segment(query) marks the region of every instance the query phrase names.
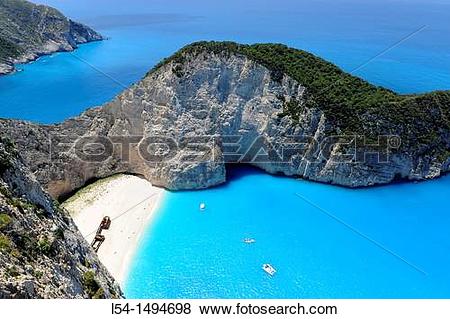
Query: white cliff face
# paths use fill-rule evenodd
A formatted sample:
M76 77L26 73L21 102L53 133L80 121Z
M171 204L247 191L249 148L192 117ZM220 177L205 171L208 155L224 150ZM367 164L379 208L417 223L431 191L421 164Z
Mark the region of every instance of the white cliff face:
M320 109L303 105L307 91L307 84L302 84L285 75L281 81L274 80L270 70L240 54L204 52L193 54L185 54L183 62L169 62L150 73L142 80L102 107L89 110L80 116L55 126L44 127L18 121L0 121L0 128L10 134L23 151L22 155L39 180L54 197L68 193L82 186L91 179L105 177L117 173L130 173L144 176L153 184L175 190L207 188L226 181L226 162L230 154L229 136L240 136L239 146L245 155L256 140L256 153L234 158L238 163L248 163L261 168L269 173L300 177L311 180L351 187L358 187L389 183L397 179L419 180L437 177L449 170L449 160L418 155L414 150L395 149L387 161L377 162L372 157L360 162L337 161L335 157L348 153L349 147L335 145L331 147L331 156L321 158L317 144L339 131ZM121 150L114 148L113 155L100 162L81 161L73 149L63 152L53 151L51 158L49 141L62 134L74 137L85 136L120 137L147 137L172 138L177 146L167 160L156 162L145 157L139 150L139 145L132 145L125 159ZM257 149L262 148L266 151L273 147L281 154L279 147L289 141L292 135L308 138L301 141L303 152L297 152L286 160L266 160ZM282 115L288 102L294 102L303 106L297 119ZM205 145L196 144L191 140L187 145L186 138L206 138L207 156L192 158L193 153L204 153ZM160 145L160 155L168 148Z
M269 70L244 56L236 55L203 53L199 55L187 57L181 66L173 63L164 66L118 97L116 101L104 107L104 111L115 117L120 113L121 121L116 120L112 127L112 131L139 134L141 129L144 136L169 136L180 142L184 137L215 136L214 158L200 163L187 163L183 160L189 152L180 148L174 158L167 162L154 165L142 165L143 170L139 172L148 178L152 183L172 189L188 189L209 187L224 182L226 177L222 143L225 136L239 136L242 149L247 150L258 137L263 137L266 150L272 145L281 153L279 148L288 136L312 137L319 142L328 137L330 125L322 111L316 108L305 108L296 123L289 117L281 117L285 103L293 100L303 103L306 88L286 75L281 82L274 81ZM269 172L301 177L316 181L354 187L388 183L400 178L419 179L436 177L442 174L448 168L437 160L423 158L417 161L406 154L394 154L387 163L379 163L368 160L362 163L337 162L334 158L321 160L311 143L306 146L312 158L305 158L304 153L295 155L287 162L267 161L261 160L250 163ZM346 154L339 145L333 148L333 155ZM249 157L245 157L239 161L248 164Z
M160 136L172 138L180 144L183 138L196 137L205 137L208 141L207 146L212 149L210 158L203 161L193 163L185 160L191 150L179 149L174 157L166 162L146 166L143 173L152 183L173 189L203 188L219 184L226 180L226 170L221 146L224 136L241 136L241 146L248 147L259 136L267 136L268 140L277 139L280 134L294 132L291 121L287 118L280 120L279 115L283 110L282 96L288 100L295 98L301 100L305 88L287 77L280 83L273 81L269 70L243 56L229 55L217 55L209 56L205 53L197 56L192 56L178 71L184 75L180 78L174 70L177 66L173 64L166 65L140 82L128 91L119 96L116 101L104 107L104 112L123 118L112 125L112 131L119 133L141 134L145 136ZM140 132L132 131L136 128L143 128Z

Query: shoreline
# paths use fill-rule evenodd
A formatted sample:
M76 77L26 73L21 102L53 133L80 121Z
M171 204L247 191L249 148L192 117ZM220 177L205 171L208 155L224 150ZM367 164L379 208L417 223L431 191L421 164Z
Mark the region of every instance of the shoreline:
M76 43L76 47L71 50L59 48L53 51L43 52L32 52L26 53L16 58L11 58L8 60L0 63L0 77L11 75L15 74L22 71L17 69L17 65L26 65L31 64L38 61L41 57L51 56L57 53L68 53L75 52L79 47L90 43L104 41L109 39L109 38L102 36L102 39L95 39L83 42Z
M119 284L123 287L129 271L130 265L145 231L152 221L157 210L160 206L164 195L164 190L154 186L146 180L136 176L119 174L96 182L82 189L66 201L62 205L70 214L81 233L90 244L95 236L96 230L104 216L109 216L112 220L110 229L101 231L105 239L97 254L100 260Z

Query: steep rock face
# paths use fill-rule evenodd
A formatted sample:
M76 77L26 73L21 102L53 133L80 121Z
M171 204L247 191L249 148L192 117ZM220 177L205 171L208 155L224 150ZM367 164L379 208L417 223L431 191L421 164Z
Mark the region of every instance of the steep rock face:
M180 79L175 73L171 64L165 66L119 96L115 100L101 108L91 109L78 118L74 118L56 126L42 127L28 123L13 121L3 121L0 125L2 129L9 132L21 149L34 150L24 152L27 163L38 178L54 196L65 194L83 185L89 179L107 176L114 173L125 172L143 175L154 184L172 189L193 189L210 187L222 183L226 180L226 172L219 140L207 143L214 151L214 160L192 162L183 160L189 152L180 151L171 159L162 163L147 162L139 154L136 146L131 148L129 161L123 161L119 153L102 163L86 163L79 160L73 151L55 154L56 158L50 159L50 139L58 145L59 136L64 134L70 137L95 135L106 136L157 136L170 137L177 141L182 137L243 134L245 144L249 144L252 138L260 134L267 135L277 133L275 129L286 131L283 125L290 126L288 118L277 124L278 120L277 114L282 111L282 103L277 96L282 95L287 98L294 96L301 98L303 87L287 77L280 83L273 81L267 69L242 56L209 56L205 54L194 58L184 67L192 73Z
M14 71L14 63L23 63L34 60L40 56L49 54L59 51L72 51L80 44L92 41L103 40L102 36L88 27L69 19L55 9L44 5L36 5L24 0L2 0L0 3L0 74L6 74Z
M420 180L438 177L450 169L450 130L444 125L430 131L436 136L432 143L414 146L407 137L402 146L396 145L389 149L389 158L381 161L371 156L358 161L336 159L355 150L353 145L329 144L329 156L322 156L324 151L316 146L331 136L347 129L332 119L332 115L323 105L306 103L312 98L308 83L300 83L285 73L280 75L248 56L225 50L214 52L203 50L201 45L199 50L184 50L175 58L162 63L142 80L102 107L89 110L80 116L54 126L42 126L16 121L0 121L0 126L17 144L26 163L53 197L64 195L82 186L89 180L123 172L143 175L153 184L175 190L207 188L226 181L226 164L230 157L230 136L238 136L242 155L233 159L239 163L249 163L273 174L281 174L350 187L358 187L389 183L398 179ZM123 146L116 142L111 156L96 161L81 159L73 145L78 137L107 137L114 140L138 136L124 157ZM155 161L145 156L137 144L142 137L156 137L164 138L163 145L170 137L177 146L164 161ZM404 131L406 127L367 111L357 118L364 130L370 132L383 125L389 127L388 133ZM273 160L282 152L278 146L288 143L301 144L301 148L286 160ZM430 126L419 121L407 129L428 132ZM159 145L162 149L152 149L151 154L164 154L168 147ZM205 137L206 143L201 144L188 138ZM306 140L291 140L292 136L308 137ZM102 147L96 145L91 151L101 153ZM448 112L450 106L445 104L443 112ZM294 115L290 110L293 105L297 107ZM363 150L370 152L371 146L364 146ZM193 158L194 152L203 154ZM435 117L442 117L438 111ZM439 149L439 154L433 151Z
M122 296L121 290L107 271L100 263L96 255L81 235L69 215L56 206L49 195L41 188L40 184L21 161L18 153L10 141L2 137L0 141L0 298L118 298Z

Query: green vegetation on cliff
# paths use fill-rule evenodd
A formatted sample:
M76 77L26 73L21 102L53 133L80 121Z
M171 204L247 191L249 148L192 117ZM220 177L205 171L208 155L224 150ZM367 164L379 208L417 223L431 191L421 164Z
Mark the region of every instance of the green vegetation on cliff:
M24 0L0 0L0 36L12 43L19 45L24 48L35 47L44 44L50 38L57 38L60 32L68 32L68 19L57 10L47 6L34 4Z
M315 107L321 109L325 114L330 124L330 131L337 133L365 135L367 139L373 141L380 135L401 135L404 146L419 145L424 145L423 151L427 152L433 149L438 155L450 150L441 142L450 131L450 91L439 91L418 95L401 95L385 88L373 85L366 81L345 72L335 65L320 58L310 53L280 44L262 44L246 45L229 42L197 42L185 47L172 56L164 60L152 70L155 70L171 61L178 76L182 76L181 66L189 57L206 52L217 54L236 54L243 55L269 69L274 80L281 81L284 75L288 75L307 88L305 101L301 102L294 100L285 103L284 115L290 116L295 122L306 107Z
M92 270L87 270L83 275L83 285L88 294L90 298L95 299L103 299L104 297L104 291L99 284L96 279L95 272Z
M22 56L28 59L33 59L41 55L52 53L56 51L70 51L76 48L78 44L102 39L101 35L89 28L79 23L70 20L57 10L48 6L35 4L25 0L0 0L0 64L5 64L10 67L5 70L0 70L0 73L6 73L12 71L11 64L15 58Z
M22 51L20 47L12 43L1 37L0 38L0 62L4 62L8 60L10 58L15 58L19 56Z
M14 144L10 139L6 137L0 136L0 174L2 174L5 170L11 166L11 161L17 156L17 152Z

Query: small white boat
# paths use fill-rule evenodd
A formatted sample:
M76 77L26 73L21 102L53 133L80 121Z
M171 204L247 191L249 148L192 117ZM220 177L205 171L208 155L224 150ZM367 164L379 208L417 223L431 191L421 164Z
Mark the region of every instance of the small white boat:
M206 204L205 203L201 203L199 207L201 211L202 211L206 209Z
M268 264L263 264L262 269L267 273L272 276L277 272L275 268L272 265Z
M247 244L252 244L256 242L256 240L252 238L246 238L242 241Z

